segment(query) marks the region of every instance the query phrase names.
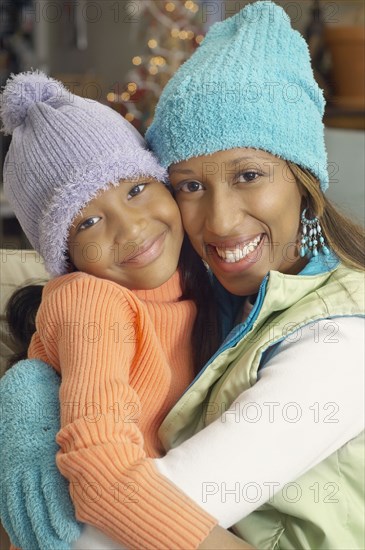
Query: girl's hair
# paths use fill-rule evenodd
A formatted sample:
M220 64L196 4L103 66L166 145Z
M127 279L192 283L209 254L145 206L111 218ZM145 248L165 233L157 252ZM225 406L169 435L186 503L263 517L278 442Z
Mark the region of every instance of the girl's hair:
M197 307L197 315L192 331L193 357L196 374L216 350L219 344L219 338L217 310L212 292L208 273L202 261L191 245L187 237L185 236L181 252L179 263L182 292L182 299L190 299L194 301ZM36 329L35 324L36 314L41 302L43 285L28 285L16 290L10 298L6 307L6 319L16 352L8 360L7 369L17 362L26 358L32 336Z
M9 368L17 362L26 358L28 349L32 336L35 331L35 319L42 297L43 285L27 285L16 290L11 296L6 305L5 314L10 336L13 342L13 346L16 351L8 360L7 368Z
M364 270L365 266L365 229L359 224L353 222L337 210L333 203L329 200L321 190L317 179L307 170L293 163L287 162L288 166L298 182L305 188L308 194L307 198L309 213L313 216L317 216L320 220L323 234L329 246L343 263L352 268Z

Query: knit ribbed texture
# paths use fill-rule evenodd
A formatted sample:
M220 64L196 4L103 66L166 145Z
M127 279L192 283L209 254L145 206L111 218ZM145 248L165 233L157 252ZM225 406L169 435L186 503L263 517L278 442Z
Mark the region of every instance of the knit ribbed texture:
M74 273L54 280L46 285L41 306L37 316L37 330L29 350L29 357L44 360L62 374L61 397L61 430L57 437L61 450L57 457L58 467L71 483L70 488L78 519L95 526L129 548L162 550L196 548L204 540L216 523L170 482L158 473L149 457L159 457L164 451L156 434L161 422L194 377L191 342L191 333L196 311L193 301L179 301L181 291L178 273L158 289L132 292L116 284L81 273Z
M148 150L142 137L133 126L113 110L95 101L75 96L59 82L38 71L21 73L8 80L1 98L1 114L5 131L13 135L4 166L4 188L7 198L31 244L44 258L47 270L55 276L67 273L67 265L64 253L67 249L67 240L70 224L84 206L100 191L107 189L110 184L117 184L120 179L132 179L150 176L162 181L166 178L166 174Z
M325 103L323 95L314 78L307 44L300 34L291 28L290 20L282 8L269 1L263 1L249 4L234 16L212 26L200 46L187 62L183 64L167 84L160 97L152 124L146 134L147 141L164 167L190 158L239 147L250 147L263 150L293 162L310 170L320 181L323 192L328 186L327 159L324 141L324 127L322 121Z

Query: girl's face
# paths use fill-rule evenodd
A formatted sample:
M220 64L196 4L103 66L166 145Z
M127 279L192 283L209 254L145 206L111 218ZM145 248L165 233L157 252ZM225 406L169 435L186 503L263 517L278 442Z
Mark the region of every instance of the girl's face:
M175 191L185 229L195 250L204 259L223 286L232 293L238 295L250 295L256 293L265 275L271 270L295 274L303 268L307 260L299 257L298 250L301 206L303 194L286 162L268 153L253 149L237 148L180 162L170 167L170 179Z
M122 180L118 186L112 186L92 200L87 205L74 220L71 227L68 241L70 258L76 269L98 277L110 280L131 289L151 289L160 286L170 278L177 268L183 237L183 231L179 209L169 190L160 182L152 178L142 178L130 181Z

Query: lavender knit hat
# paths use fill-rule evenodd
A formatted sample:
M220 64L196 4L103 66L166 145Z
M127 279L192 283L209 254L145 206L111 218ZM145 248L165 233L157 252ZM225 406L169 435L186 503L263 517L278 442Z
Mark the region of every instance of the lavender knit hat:
M133 126L113 110L95 101L81 98L72 94L59 82L48 77L40 71L19 74L9 79L1 97L1 113L4 133L13 135L4 166L4 186L5 194L32 246L43 256L47 270L55 277L68 272L65 254L69 229L73 220L84 206L102 190L106 190L110 184L117 185L120 179L133 179L138 177L151 176L162 181L166 180L166 173L147 149L144 139Z

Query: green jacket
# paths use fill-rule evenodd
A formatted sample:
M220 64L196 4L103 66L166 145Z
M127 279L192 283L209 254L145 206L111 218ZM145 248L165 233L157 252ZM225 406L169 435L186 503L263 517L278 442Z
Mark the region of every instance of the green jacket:
M238 395L256 383L259 368L281 341L301 327L322 319L346 316L364 316L364 274L339 264L333 269L324 273L302 277L271 272L261 286L255 307L246 321L236 329L171 411L160 428L159 435L167 449L174 447L207 425L220 415L222 402L227 409ZM364 434L362 433L303 475L292 484L288 484L269 501L236 524L234 530L257 548L268 549L338 549L365 548L364 529Z

